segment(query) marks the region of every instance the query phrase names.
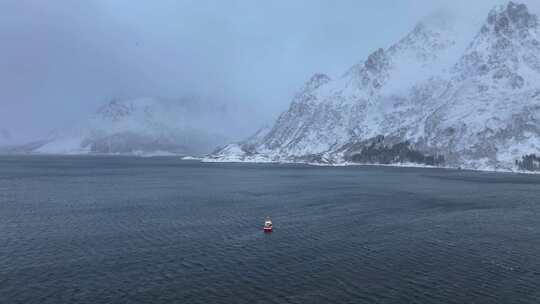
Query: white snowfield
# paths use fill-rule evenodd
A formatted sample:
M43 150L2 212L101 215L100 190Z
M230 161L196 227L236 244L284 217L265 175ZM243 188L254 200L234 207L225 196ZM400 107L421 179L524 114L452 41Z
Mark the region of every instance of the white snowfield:
M376 152L405 144L413 156L419 159L427 159L439 166L492 170L516 170L516 161L526 155L540 153L540 25L537 16L529 12L525 5L511 2L491 10L481 28L465 34L450 21L442 19L422 21L405 37L389 48L376 50L363 63L352 66L342 77L334 79L322 74L314 75L294 97L289 109L280 116L272 127L243 142L228 145L209 155L204 161L235 162L294 162L341 164L378 162ZM410 163L409 159L400 154L387 163Z

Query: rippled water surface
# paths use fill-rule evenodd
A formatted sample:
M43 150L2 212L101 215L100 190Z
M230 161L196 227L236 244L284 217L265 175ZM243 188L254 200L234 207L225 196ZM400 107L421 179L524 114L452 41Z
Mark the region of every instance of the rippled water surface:
M540 176L485 173L447 170L376 167L316 167L284 165L203 164L169 158L85 157L0 157L0 303L377 303L540 303ZM275 230L271 235L261 232L265 215L273 216Z

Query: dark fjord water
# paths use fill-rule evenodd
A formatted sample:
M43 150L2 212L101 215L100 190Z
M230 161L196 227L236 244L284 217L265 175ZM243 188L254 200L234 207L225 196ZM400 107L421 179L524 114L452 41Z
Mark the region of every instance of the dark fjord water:
M204 164L167 158L83 157L0 157L0 303L357 303L540 303L540 176L484 173L446 170L373 167L342 167L338 168L278 165ZM265 215L273 215L276 230L270 236L261 232Z

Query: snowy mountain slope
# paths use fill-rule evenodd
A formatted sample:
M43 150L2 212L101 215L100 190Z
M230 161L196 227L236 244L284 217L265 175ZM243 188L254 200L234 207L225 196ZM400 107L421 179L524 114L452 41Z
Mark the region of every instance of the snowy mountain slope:
M435 165L460 166L471 168L512 169L522 156L539 152L540 134L539 114L540 104L539 18L529 12L526 6L512 2L491 11L481 29L468 35L457 32L450 22L422 22L405 37L386 50L380 49L371 54L364 63L355 65L340 78L333 80L322 74L313 76L294 98L289 109L280 116L270 132L256 143L231 144L209 156L210 161L309 161L338 163L351 161L377 163L416 162Z
M537 17L529 13L525 5L519 5L511 2L506 6L497 8L491 11L486 22L453 69L449 89L438 97L443 103L426 122L429 132L426 137L430 140L429 145L438 147L448 151L446 156L457 163L462 163L471 167L486 166L492 168L511 168L524 154L539 153L540 124L538 124L540 104L540 30Z
M207 153L215 146L221 144L225 141L225 137L207 132L202 126L202 118L184 103L179 101L153 98L141 98L131 100L113 101L99 109L90 119L69 130L64 130L51 135L47 142L31 152L54 154L84 154L88 153L109 154L131 154L144 155L167 154L186 154L193 155Z
M355 65L340 78L333 80L322 74L314 75L294 98L288 111L282 114L266 138L260 142L257 148L247 152L244 158L249 159L251 154L257 154L257 158L266 157L275 160L284 160L309 158L313 155L331 152L353 140L372 137L384 132L384 128L393 127L380 124L386 113L398 115L393 109L397 108L404 112L408 111L410 106L405 104L405 98L400 96L401 92L411 90L419 76L422 80L437 76L438 72L431 68L437 60L448 62L447 56L456 53L455 48L463 48L463 43L459 43L449 24L427 23L422 22L417 25L414 30L397 43L386 50L380 49L371 54L364 63ZM406 78L409 83L403 83ZM394 123L393 119L388 122Z
M209 162L215 161L218 162L225 159L230 162L269 162L270 160L263 156L259 157L260 155L255 152L259 144L268 134L272 130L270 126L263 126L254 134L240 143L229 144L219 148L214 151L211 158L203 158L204 161ZM252 150L254 155L250 155Z

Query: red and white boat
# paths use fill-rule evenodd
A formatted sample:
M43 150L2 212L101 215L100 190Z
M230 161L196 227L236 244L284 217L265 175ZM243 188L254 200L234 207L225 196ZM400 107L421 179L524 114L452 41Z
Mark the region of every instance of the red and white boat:
M272 220L268 216L265 220L264 225L264 229L263 227L264 232L272 232Z

